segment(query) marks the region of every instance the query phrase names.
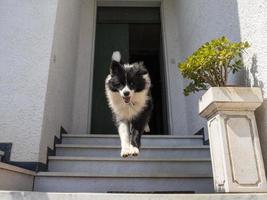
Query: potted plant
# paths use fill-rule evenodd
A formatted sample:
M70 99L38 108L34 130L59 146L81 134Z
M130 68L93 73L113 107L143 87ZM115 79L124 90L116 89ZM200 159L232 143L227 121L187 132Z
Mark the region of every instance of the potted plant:
M243 68L242 54L250 45L246 42L232 42L225 37L220 37L204 44L183 62L179 63L179 68L183 76L190 81L183 91L185 95L202 90L207 90L199 101L199 114L208 119L208 126L214 183L215 192L267 192L267 186L265 172L256 123L254 113L255 109L261 105L263 100L261 90L254 87L235 87L227 85L228 77L229 73L235 73Z
M179 63L179 68L184 78L192 80L184 90L184 94L187 96L192 92L203 90L207 90L208 86L215 87L221 87L227 85L228 77L229 73L234 73L240 70L243 66L242 58L242 54L246 48L250 47L249 46L248 42L236 42L238 43L230 42L226 37L222 37L211 41L204 44L195 52L190 56L183 62Z

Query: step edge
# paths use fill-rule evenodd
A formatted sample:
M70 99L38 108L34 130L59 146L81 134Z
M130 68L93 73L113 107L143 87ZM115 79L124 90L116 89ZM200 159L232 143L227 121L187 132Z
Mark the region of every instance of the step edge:
M92 148L99 149L120 149L121 147L117 145L118 146L114 145L95 145L77 144L56 144L55 146L58 148L83 148L94 149ZM143 149L163 149L161 150L168 149L210 149L209 146L204 146L204 145L202 146L145 146L141 147L141 151Z
M16 173L21 174L32 176L35 176L36 175L35 171L33 171L19 167L16 166L11 164L0 162L0 170L5 170L7 171Z
M156 139L202 139L203 137L204 136L195 135L189 136L185 135L181 136L169 135L144 135L141 137L145 138ZM62 138L73 138L71 137L78 138L119 138L119 135L107 135L101 134L97 135L87 134L62 134Z
M183 159L161 159L153 158L149 159L147 158L137 159L133 158L129 159L117 158L97 157L93 157L75 156L49 156L48 159L51 160L58 160L83 161L113 161L132 162L211 162L211 159L205 158L201 158Z
M245 200L252 199L260 199L267 198L267 193L260 192L258 193L221 193L205 193L187 194L183 193L179 194L157 194L135 193L107 193L99 192L101 193L87 192L83 192L79 193L75 192L51 192L29 191L6 191L2 190L0 193L1 197L8 197L9 199L14 196L23 197L31 197L32 194L38 195L39 196L54 199L58 197L62 199L62 197L66 198L70 195L71 199L100 199L103 197L103 199L114 199L120 197L120 199L124 196L126 200L128 196L129 197L137 199L163 199L161 200L172 198L173 200L173 197L178 200L190 200L199 198L204 200L217 199L247 199Z
M143 175L136 175L132 174L126 175L119 175L101 174L95 174L85 173L81 173L57 172L38 172L36 175L36 177L64 177L91 178L212 178L211 172L210 174L187 174L179 175L167 174Z

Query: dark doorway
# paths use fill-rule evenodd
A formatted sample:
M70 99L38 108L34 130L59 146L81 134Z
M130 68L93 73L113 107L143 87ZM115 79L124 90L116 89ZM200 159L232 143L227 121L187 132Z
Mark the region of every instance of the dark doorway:
M147 68L150 74L153 87L152 88L152 95L154 103L154 108L149 125L151 130L151 134L167 134L167 117L166 112L167 108L165 100L165 88L163 59L162 52L161 33L160 10L159 8L148 8L108 7L98 7L97 16L95 50L94 71L93 91L91 123L91 133L96 134L113 134L117 132L116 128L113 123L110 109L108 108L104 92L104 82L106 77L109 72L109 68L110 58L113 51L117 50L121 51L124 60L131 63L138 61L143 61Z

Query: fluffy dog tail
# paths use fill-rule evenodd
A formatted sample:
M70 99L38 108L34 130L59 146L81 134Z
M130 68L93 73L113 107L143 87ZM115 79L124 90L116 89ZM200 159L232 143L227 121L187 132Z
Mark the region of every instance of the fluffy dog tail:
M112 60L110 66L110 74L118 74L119 72L123 73L123 68L121 58L121 53L118 51L114 51L112 55L111 60Z
M114 51L112 55L112 61L115 61L120 63L121 61L121 53L118 51Z

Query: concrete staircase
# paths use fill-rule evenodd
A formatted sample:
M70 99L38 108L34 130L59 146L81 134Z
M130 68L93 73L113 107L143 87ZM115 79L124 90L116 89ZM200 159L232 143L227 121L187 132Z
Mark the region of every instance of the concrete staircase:
M211 165L209 151L209 147L203 145L203 140L202 136L143 136L141 153L140 157L123 159L119 157L120 153L119 138L117 135L71 135L67 134L62 136L62 144L56 145L56 156L49 157L48 172L39 172L35 178L34 190L44 192L98 192L104 193L108 192L113 193L128 192L161 193L181 193L186 192L207 193L213 191Z

